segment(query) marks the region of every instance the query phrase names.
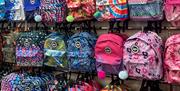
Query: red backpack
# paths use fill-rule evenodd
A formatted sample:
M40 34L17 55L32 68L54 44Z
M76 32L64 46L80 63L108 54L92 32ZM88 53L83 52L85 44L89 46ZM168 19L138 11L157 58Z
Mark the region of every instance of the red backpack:
M95 50L96 66L98 73L98 77L102 79L105 77L105 73L110 74L118 74L121 69L122 69L122 65L120 64L122 64L123 54L123 48L124 42L126 38L122 38L124 37L117 35L119 34L108 33L110 34L102 34L98 39L96 43Z

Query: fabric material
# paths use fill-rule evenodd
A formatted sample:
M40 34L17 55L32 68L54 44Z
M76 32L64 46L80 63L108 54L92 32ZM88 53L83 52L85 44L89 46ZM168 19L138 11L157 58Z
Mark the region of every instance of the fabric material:
M48 66L59 67L65 68L66 67L67 69L67 65L69 64L67 64L66 49L66 45L64 40L63 35L59 34L56 32L55 33L51 33L46 39L44 46L45 50L44 48L46 58L46 62L44 64Z
M16 46L16 57L17 65L22 66L41 66L43 65L44 57L44 50L43 52L44 46L43 48L45 36L46 34L42 32L34 31L30 31L32 32L21 32L18 37L16 41L17 45Z
M124 52L123 59L124 65L125 65L129 75L132 78L142 79L153 80L157 80L161 79L163 75L162 58L162 40L156 33L148 31L147 33L143 32L139 32L135 34L129 38L127 40L124 45Z
M161 0L129 0L128 3L129 1L129 5L130 17L131 19L137 21L147 21L162 20L163 18L163 1Z
M66 4L65 0L49 0L51 1L47 0L42 0L41 3L40 9L40 13L42 18L42 22L45 22L45 24L53 24L55 22L60 23L64 21L66 16Z
M68 41L67 42L68 47L67 50L67 55L69 62L69 66L71 70L82 71L86 72L90 72L95 70L95 65L94 52L94 48L96 41L96 36L93 34L86 32L79 32L81 33L77 33L70 37Z
M174 35L173 35L168 38L165 44L165 59L164 63L165 73L165 80L169 83L180 83L180 78L179 80L180 71L179 73L180 69L180 60L179 62L180 58L179 56L180 54L180 39L179 41L180 35L178 34Z
M74 21L88 20L93 18L93 14L95 13L95 4L94 0L66 0L68 9L68 15L70 15L74 17Z
M96 3L96 11L99 11L100 14L99 17L95 18L100 21L109 20L126 20L128 17L128 10L127 1L125 0L97 0Z

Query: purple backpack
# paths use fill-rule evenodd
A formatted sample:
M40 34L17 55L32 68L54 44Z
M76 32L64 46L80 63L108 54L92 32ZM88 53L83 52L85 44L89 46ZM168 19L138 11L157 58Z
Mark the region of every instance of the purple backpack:
M42 66L43 64L44 58L43 60L44 56L44 49L43 44L44 46L45 33L37 31L32 31L28 32L21 32L18 37L16 41L16 61L18 66Z
M139 32L132 36L128 38L124 45L123 58L123 62L126 67L127 70L130 77L132 78L153 80L157 80L161 79L163 75L162 58L162 40L156 33L152 32L148 31L150 32Z

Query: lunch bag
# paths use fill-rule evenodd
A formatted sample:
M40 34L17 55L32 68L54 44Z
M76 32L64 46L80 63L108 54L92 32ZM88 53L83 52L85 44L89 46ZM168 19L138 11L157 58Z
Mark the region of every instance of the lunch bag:
M95 70L95 65L94 52L94 48L96 41L96 36L94 34L86 32L79 32L81 33L77 33L70 37L67 42L67 55L69 62L68 61L70 69L71 71L75 71L90 72L91 72Z
M123 21L121 20L126 20L128 17L128 9L127 0L96 0L96 14L95 12L94 17L99 21L106 21L104 20L109 21L116 20L116 21L120 20Z
M127 39L124 45L123 56L123 62L125 66L127 71L128 71L129 77L137 79L157 80L159 80L162 78L163 74L162 57L162 39L154 32L148 31L146 32L140 31Z
M53 67L59 67L66 68L68 67L66 53L66 43L64 39L64 36L63 35L56 32L54 32L52 33L46 37L45 43L44 46L44 54L46 58L46 61L44 63L45 65Z
M43 65L44 57L44 42L46 34L41 31L29 31L27 32L20 32L20 33L17 38L16 43L16 61L18 66L41 66Z
M129 7L130 19L137 21L151 21L162 20L163 18L163 1L161 0L128 0Z
M180 60L179 54L180 56L180 44L179 44L180 42L179 37L180 39L180 34L175 34L177 35L173 35L168 38L165 44L165 51L164 56L165 54L164 63L165 77L165 81L167 81L169 83L180 83L180 68L179 64Z
M172 22L170 23L174 26L180 26L180 21L179 23L180 19L180 14L179 9L180 11L180 7L179 4L180 6L180 1L178 0L166 0L165 6L164 9L167 21Z
M100 77L105 75L105 73L106 73L110 75L111 74L115 74L116 76L119 72L119 71L123 70L123 47L125 39L123 38L124 37L116 34L110 33L108 34L104 34L100 35L96 43L95 48L95 52L96 66L98 74L98 77L101 78L103 77Z

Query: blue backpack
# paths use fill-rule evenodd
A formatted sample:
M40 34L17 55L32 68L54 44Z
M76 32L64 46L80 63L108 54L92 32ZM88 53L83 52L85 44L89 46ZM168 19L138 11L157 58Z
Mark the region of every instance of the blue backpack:
M96 41L96 36L90 33L86 32L79 32L81 33L77 33L70 37L68 41L67 42L68 47L67 50L67 55L69 62L70 70L72 71L76 71L91 72L95 70L95 65L94 52L94 48Z
M27 20L32 19L35 15L39 15L37 14L38 12L38 10L40 6L40 0L24 0L24 9L26 13L26 18Z
M5 18L6 11L5 8L5 1L4 0L0 0L0 20L4 20Z

